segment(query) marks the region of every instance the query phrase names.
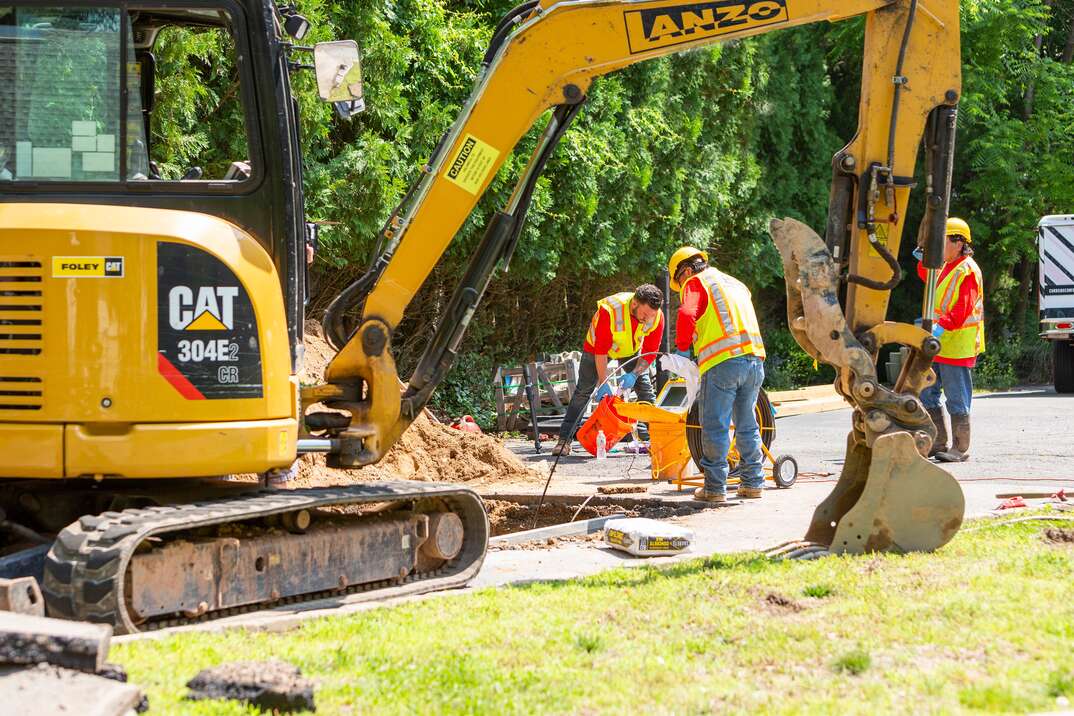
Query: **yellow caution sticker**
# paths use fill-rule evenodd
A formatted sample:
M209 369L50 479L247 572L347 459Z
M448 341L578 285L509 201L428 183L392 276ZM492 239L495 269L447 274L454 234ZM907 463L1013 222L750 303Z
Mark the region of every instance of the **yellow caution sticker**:
M456 154L448 163L444 173L446 179L474 195L478 194L500 153L499 151L471 134L466 134Z
M57 278L118 278L124 275L124 257L78 256L53 256L52 261L52 277Z

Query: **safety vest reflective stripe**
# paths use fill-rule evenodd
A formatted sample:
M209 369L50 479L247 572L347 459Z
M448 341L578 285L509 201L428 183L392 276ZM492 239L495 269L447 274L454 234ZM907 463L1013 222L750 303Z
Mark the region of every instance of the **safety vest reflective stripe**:
M626 330L626 320L625 316L627 303L620 300L618 296L613 296L605 299L607 305L611 308L613 321L612 326L612 330L616 333Z
M659 315L645 324L640 323L635 331L631 330L632 322L629 310L630 302L635 295L631 292L621 292L598 301L598 309L593 318L586 340L593 346L596 342L596 328L601 310L608 312L611 319L612 345L608 353L610 358L623 358L632 356L639 351L644 337L650 334L659 327Z
M710 267L696 276L704 287L709 298L708 307L697 323L694 338L694 347L699 367L702 373L725 360L742 355L755 354L764 359L764 348L748 290L735 280Z
M956 286L960 285L961 281L950 280L958 270L957 269L949 273L946 288L939 297L939 301L934 309L942 313L949 311L951 308L954 300L957 296Z
M945 331L940 337L941 347L939 357L959 360L974 357L985 351L983 315L984 296L982 275L979 268L972 258L966 257L953 269L944 278L937 287L937 298L934 308L934 318L937 319L951 310L957 302L963 284L968 277L972 275L977 279L978 295L971 314L960 328Z
M720 355L720 354L729 352L733 355L740 355L746 353L743 349L751 345L754 341L754 337L746 332L741 332L713 342L701 349L698 353L698 363L700 364L710 360Z
M714 275L709 275L707 271L699 275L699 279L708 290L709 295L711 296L718 316L725 333L730 333L733 329L733 323L730 312L727 307L726 298L723 289L718 280Z

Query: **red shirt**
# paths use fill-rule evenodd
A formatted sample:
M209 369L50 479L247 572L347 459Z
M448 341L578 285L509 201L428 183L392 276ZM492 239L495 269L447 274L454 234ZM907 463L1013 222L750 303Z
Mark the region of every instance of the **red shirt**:
M583 347L583 351L596 355L606 355L611 349L613 338L611 328L611 317L608 311L598 309L596 317L597 321L594 333L595 343L589 343L588 335ZM663 314L657 313L655 329L651 333L644 337L641 350L642 355L659 352L662 335ZM631 314L631 331L636 331L640 322ZM649 356L646 360L652 362L656 356Z
M700 281L691 281L685 285L681 297L681 302L677 317L675 342L678 349L686 351L691 349L697 321L701 318L707 309L708 299L707 292Z
M954 330L962 327L972 314L980 292L975 273L970 273L963 281L959 289L959 293L950 311L941 315L936 321L944 330ZM967 367L975 367L976 357L961 359L942 358L937 355L934 362ZM962 256L957 259L946 264L941 271L938 282L942 282L954 268L958 266L966 257ZM920 260L917 265L917 271L920 278L925 281L928 273Z

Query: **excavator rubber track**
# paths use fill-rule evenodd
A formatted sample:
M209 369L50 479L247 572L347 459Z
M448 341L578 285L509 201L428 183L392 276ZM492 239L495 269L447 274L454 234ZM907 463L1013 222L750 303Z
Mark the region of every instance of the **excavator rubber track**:
M489 532L488 520L480 497L470 489L451 485L395 481L349 486L284 490L262 489L226 499L134 509L82 517L59 533L46 558L43 589L49 616L111 624L117 634L160 629L274 606L355 593L351 599L370 600L462 587L479 571L486 552ZM318 509L368 507L377 511L358 513L352 523L400 515L423 514L400 511L408 503L440 506L461 519L462 543L456 556L424 569L415 569L386 578L277 597L258 603L203 610L197 614L169 614L150 619L137 619L131 609L132 598L128 576L133 557L158 549L172 535L234 523L242 523Z

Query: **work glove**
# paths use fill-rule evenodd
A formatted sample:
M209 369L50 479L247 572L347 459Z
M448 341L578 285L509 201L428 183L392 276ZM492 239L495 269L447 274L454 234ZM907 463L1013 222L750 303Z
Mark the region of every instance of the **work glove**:
M597 392L594 399L598 402L603 399L603 397L612 395L612 391L609 385L606 382Z
M619 381L619 388L623 391L633 388L637 381L638 377L637 373L629 372L622 376Z
M677 355L687 359L688 360L692 360L692 356L690 350L675 350L672 354Z
M916 247L912 252L912 256L919 261L923 261L923 251L920 247Z
M943 327L937 323L933 323L932 334L935 338L940 338L945 331Z

